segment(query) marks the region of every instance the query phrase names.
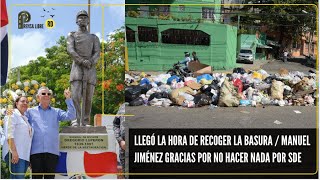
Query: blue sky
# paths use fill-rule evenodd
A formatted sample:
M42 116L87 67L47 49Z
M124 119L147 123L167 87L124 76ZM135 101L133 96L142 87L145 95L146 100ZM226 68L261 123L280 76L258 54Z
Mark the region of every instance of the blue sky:
M26 64L31 60L35 59L39 56L45 56L45 48L55 45L60 36L66 36L69 32L77 30L76 19L75 17L78 11L83 9L88 10L87 6L88 0L6 0L9 17L9 26L8 28L11 52L10 63L9 67L11 68ZM105 41L110 33L124 25L124 6L112 6L109 4L124 4L124 0L91 0L91 4L100 5L104 5L104 20L102 23L102 17L103 11L101 6L91 6L91 28L90 32L97 35L101 40L104 39ZM53 19L57 25L52 29L18 29L18 13L24 10L28 11L31 15L31 21L28 23L35 24L44 23L47 19L51 18L50 15L54 15ZM54 6L49 4L78 4L74 6ZM30 5L32 4L41 4L40 6ZM28 6L17 6L23 4Z

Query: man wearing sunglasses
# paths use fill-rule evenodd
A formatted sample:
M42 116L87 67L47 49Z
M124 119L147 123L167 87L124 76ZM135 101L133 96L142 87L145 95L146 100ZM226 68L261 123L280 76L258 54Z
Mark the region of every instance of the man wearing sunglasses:
M38 90L37 97L40 102L38 106L28 109L25 115L28 117L30 125L34 128L34 134L31 147L31 152L30 161L32 169L32 179L42 179L43 177L46 179L55 179L55 169L57 165L58 161L59 153L59 121L68 121L72 120L76 118L76 110L73 103L69 89L64 90L64 95L66 99L67 111L62 110L58 108L50 107L50 102L52 93L53 92L46 87L42 87Z

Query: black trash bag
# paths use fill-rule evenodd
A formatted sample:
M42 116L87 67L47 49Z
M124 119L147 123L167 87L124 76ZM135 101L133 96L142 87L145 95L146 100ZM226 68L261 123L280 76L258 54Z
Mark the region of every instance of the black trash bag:
M194 96L194 101L196 106L199 107L203 106L208 105L212 102L211 97L205 94L199 94Z
M231 80L232 82L233 78L232 74L226 74L226 78L227 76L230 82Z
M216 105L218 105L220 94L220 89L215 91L218 93L214 93L211 98L212 102L211 104Z
M292 95L292 94L291 90L284 89L283 95L286 96Z
M201 87L200 90L200 91L204 93L204 92L209 91L211 91L211 87L209 85L205 85Z
M139 97L138 98L130 102L129 101L129 106L140 106L144 104L144 102L143 98Z
M148 101L150 101L155 98L160 99L161 98L165 98L169 99L169 94L165 92L157 92L152 94L151 94L149 98L148 97Z
M203 93L210 97L212 97L214 95L210 92L205 92Z
M214 94L212 93L211 97L210 95L212 103L210 104L217 105L219 100L220 94L220 88L218 84L220 82L217 80L214 81L213 80L210 86L212 90L215 90Z
M156 86L160 86L164 83L160 82L155 83L158 85Z
M141 94L146 94L151 88L152 90L152 85L150 84L146 85L146 84L142 86L140 86L141 88Z
M254 88L254 83L251 83L247 84L243 84L243 91L247 90L249 87L250 87Z
M213 81L212 82L210 85L211 88L215 90L220 90L220 87L218 85L219 82Z
M142 90L141 86L137 85L133 86L130 86L125 88L125 100L126 102L130 102L134 100L140 96L141 94L141 88Z
M234 68L233 71L233 73L236 73L245 74L246 72L243 68L239 67L238 68Z
M212 90L216 90L219 94L220 88L218 84L218 80L213 80L211 84L210 85L206 85L201 87L201 92L211 97L213 96Z
M210 104L217 105L218 105L220 94L220 90L217 95L213 95L211 99L212 101L212 103Z
M162 93L157 92L152 94L151 94L149 98L148 97L148 101L150 101L155 98L159 99L162 98Z
M275 79L277 79L277 77L273 75L271 76L269 76L262 81L266 82L268 84L272 84L272 81Z
M307 71L310 73L316 73L316 71L312 70Z
M205 85L201 87L200 90L201 92L211 97L213 94L211 92L212 89L210 85Z
M161 92L162 98L166 98L169 99L169 94L166 92Z

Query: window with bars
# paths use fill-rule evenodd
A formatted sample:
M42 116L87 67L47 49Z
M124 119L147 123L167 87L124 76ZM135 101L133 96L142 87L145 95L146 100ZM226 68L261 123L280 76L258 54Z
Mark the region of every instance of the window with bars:
M138 37L140 42L158 42L158 29L154 27L148 27L142 26L138 26Z
M126 36L127 42L135 42L135 30L134 32L131 28L127 27L126 28Z
M210 35L207 34L202 31L198 30L193 30L175 29L170 29L163 31L161 34L162 39L162 43L173 44L177 44L196 45L204 45L209 46L210 44Z
M212 8L202 7L202 18L205 19L214 19L215 18L214 13L214 8Z

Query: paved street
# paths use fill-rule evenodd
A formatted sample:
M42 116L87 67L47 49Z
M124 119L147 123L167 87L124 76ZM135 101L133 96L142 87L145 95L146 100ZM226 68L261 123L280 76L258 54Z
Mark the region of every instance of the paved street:
M304 64L306 60L304 59L300 59L296 58L298 59L289 59L288 62L284 63L284 62L280 60L262 61L257 61L253 64L245 64L237 63L237 66L242 67L247 70L257 70L261 69L261 68L265 70L269 73L271 74L278 73L278 72L280 68L284 68L288 70L289 71L300 71L308 74L309 70L311 70L315 71L317 69L309 67L301 64ZM230 71L217 71L220 72L232 72L232 70L228 70Z
M262 69L266 70L269 73L276 73L278 72L280 68L284 68L288 70L289 71L298 71L303 72L307 74L309 74L308 71L311 70L316 71L316 69L312 68L302 65L300 64L303 62L293 62L289 60L289 61L285 63L279 60L275 60L273 61L267 61L269 62L263 65L262 64Z
M183 108L175 106L166 108L162 107L143 106L131 107L126 108L126 114L134 114L134 117L127 117L126 120L130 128L316 128L316 107L310 107L300 106L302 107L293 106L279 107L279 106L253 107L218 107L212 110L207 106L199 108ZM299 111L297 113L293 111Z
M140 106L136 107L128 106L126 109L126 114L132 114L136 116L126 118L130 128L312 128L316 127L316 107L292 106L278 107L280 106L253 107L219 107L212 109L208 109L209 106L198 108L184 108L176 106L166 108L162 107ZM281 67L288 69L290 71L301 71L307 74L309 70L316 70L302 65L298 62L290 62L284 63L278 60L261 62L252 65L242 65L246 69L258 69L261 67L269 73L277 73ZM300 111L297 113L293 111Z

